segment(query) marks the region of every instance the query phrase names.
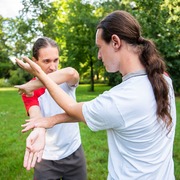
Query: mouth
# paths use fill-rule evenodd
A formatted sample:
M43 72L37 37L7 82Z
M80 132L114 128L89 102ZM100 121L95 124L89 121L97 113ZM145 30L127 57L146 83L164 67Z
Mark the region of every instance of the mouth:
M46 74L52 73L54 71L48 71Z

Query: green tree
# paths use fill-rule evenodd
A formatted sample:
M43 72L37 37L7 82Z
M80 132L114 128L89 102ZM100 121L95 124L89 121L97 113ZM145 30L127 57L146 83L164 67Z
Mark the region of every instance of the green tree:
M30 56L30 51L32 44L37 37L41 35L48 36L55 40L61 48L61 66L72 66L78 70L82 79L83 80L88 78L91 83L91 90L94 90L94 79L98 80L101 76L105 79L109 79L109 83L116 84L121 81L121 77L114 78L115 74L110 74L105 72L101 62L97 60L97 50L95 46L95 38L96 26L99 21L100 20L109 13L117 9L126 10L133 14L139 20L143 30L143 36L154 40L159 50L162 54L168 66L168 70L174 82L176 91L178 91L180 86L180 81L178 81L180 73L180 63L179 59L180 47L179 43L180 35L179 31L180 17L179 19L180 11L178 0L171 1L169 0L133 0L135 1L127 0L113 0L95 1L94 5L87 0L56 0L52 1L38 0L23 0L24 9L22 11L19 17L14 20L10 21L9 32L9 37L5 44L9 46L11 50L11 55L19 56L24 54Z
M40 35L41 35L41 27L34 13L36 12L37 8L35 8L35 4L36 5L42 5L43 3L40 1L22 1L22 3L24 6L23 10L20 12L19 16L18 16L13 19L8 19L8 21L6 21L6 26L4 26L6 31L6 44L9 50L9 56L16 57L20 58L25 55L31 57L31 49L35 39ZM32 76L24 71L20 71L18 67L14 65L12 67L8 67L8 71L10 75L11 76L9 80L13 85L18 83L21 84L29 80Z
M51 7L46 9L46 13L40 14L39 19L43 25L43 34L46 34L48 36L54 36L54 39L60 44L61 50L61 66L71 66L77 69L82 77L87 74L91 74L89 78L91 83L91 91L94 91L94 61L96 60L95 42L94 40L95 36L95 30L97 19L93 13L95 7L90 4L84 2L80 0L70 0L68 1L63 0L59 1L54 1ZM83 73L87 71L89 73Z
M1 48L0 55L0 78L9 78L10 76L9 70L13 67L13 65L9 58L9 50L10 50L6 43L7 39L8 39L6 34L4 30L6 25L8 21L8 19L6 19L1 16L0 17L0 50Z
M177 0L172 1L170 0L163 1L165 0L133 0L135 1L127 0L122 0L122 2L126 7L127 10L137 17L142 27L144 37L154 40L156 44L158 49L161 53L164 58L167 65L168 71L174 82L174 87L176 92L179 90L180 86L179 75L180 77L180 42L180 17L179 19L180 14L179 1Z
M91 91L94 91L94 62L96 61L95 40L95 29L97 22L97 18L93 15L94 8L95 7L90 4L86 3L84 3L80 0L77 0L73 1L68 1L69 12L67 14L67 20L65 24L64 25L64 32L66 39L66 44L68 60L67 59L66 65L72 65L79 70L80 74L83 74L83 72L89 72L90 75Z

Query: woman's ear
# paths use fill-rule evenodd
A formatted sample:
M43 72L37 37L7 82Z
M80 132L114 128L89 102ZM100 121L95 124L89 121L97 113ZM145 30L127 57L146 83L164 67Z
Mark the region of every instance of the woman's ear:
M32 59L35 63L37 61L35 57L32 57Z
M115 50L118 50L119 49L121 45L121 41L119 37L118 36L114 34L114 36L113 34L111 38L112 40L112 45Z

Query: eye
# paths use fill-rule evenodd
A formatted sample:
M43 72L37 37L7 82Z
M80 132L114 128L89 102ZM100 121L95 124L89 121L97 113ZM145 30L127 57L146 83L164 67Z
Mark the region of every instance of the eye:
M58 58L53 61L55 62L59 61L59 58Z
M42 61L46 64L50 63L49 62L49 61L50 60L46 59Z

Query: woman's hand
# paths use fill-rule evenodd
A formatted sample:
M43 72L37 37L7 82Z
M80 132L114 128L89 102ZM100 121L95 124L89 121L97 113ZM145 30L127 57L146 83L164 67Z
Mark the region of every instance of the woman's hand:
M25 150L23 166L28 170L35 167L36 162L40 162L42 158L43 152L45 145L45 129L39 128L35 129L29 134L29 135L26 140L26 150Z
M32 89L32 86L29 85L29 83L26 83L21 85L16 85L13 87L18 88L18 92L20 95L25 94L26 94L26 96L30 97L34 95L34 93Z
M20 126L24 128L22 131L23 133L35 128L43 128L47 129L52 127L54 126L53 121L52 121L47 117L48 118L43 117L45 118L34 118L26 120L27 123Z
M28 58L27 57L23 57L23 61L24 59L27 63L26 63L21 60L17 59L17 58L15 59L17 64L23 69L30 73L31 74L35 75L33 76L37 76L42 72L43 72L40 66Z

